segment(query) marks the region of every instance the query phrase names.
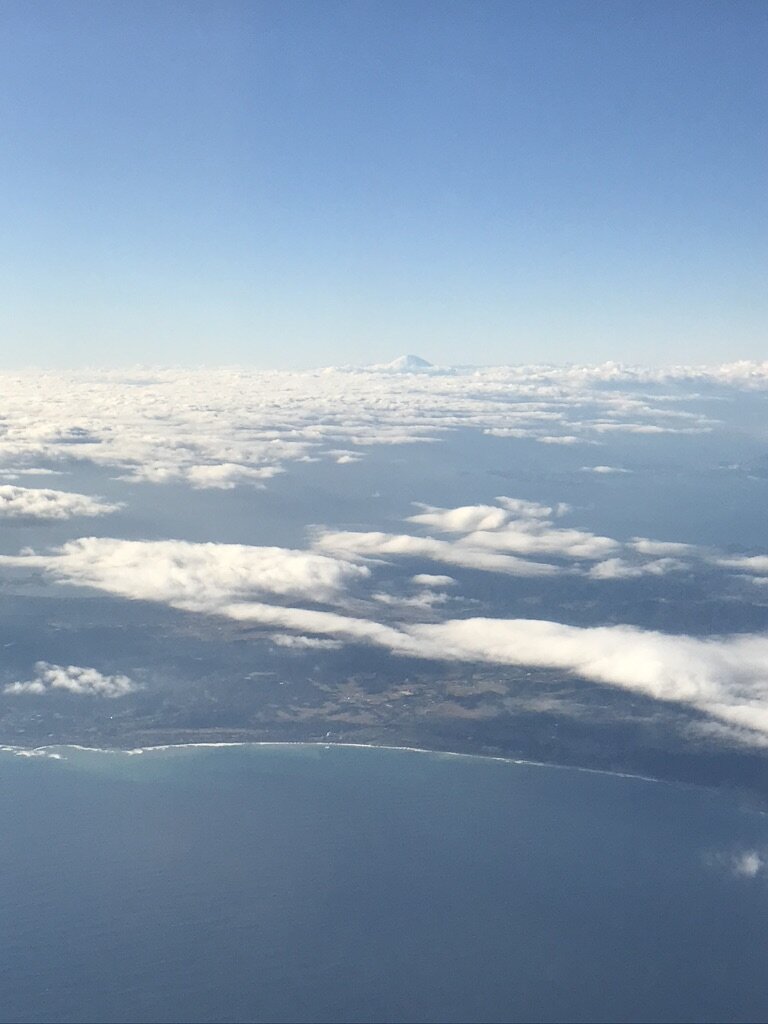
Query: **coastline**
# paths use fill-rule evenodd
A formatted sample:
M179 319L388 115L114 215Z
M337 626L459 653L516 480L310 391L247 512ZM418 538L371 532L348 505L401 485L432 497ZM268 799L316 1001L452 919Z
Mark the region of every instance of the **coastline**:
M215 727L177 728L126 721L110 722L108 729L89 726L52 729L48 723L38 723L22 737L17 730L0 732L0 752L16 758L66 760L67 751L121 753L129 757L173 751L245 747L282 747L379 749L475 759L670 784L730 794L737 803L768 812L768 785L765 774L765 749L719 744L668 730L658 734L617 721L595 724L552 721L549 715L533 715L494 720L490 725L436 719L434 723L393 721L383 728L369 725L339 729L339 722L272 721L252 728Z
M50 744L29 748L8 744L0 744L0 752L31 759L42 758L54 760L65 760L67 750L98 754L134 756L200 749L273 748L360 749L425 755L441 758L487 761L507 765L565 771L665 785L693 787L701 789L713 789L713 787L629 772L495 755L402 745L330 741L247 741L197 741L182 743L167 743L132 748L88 746L81 744Z

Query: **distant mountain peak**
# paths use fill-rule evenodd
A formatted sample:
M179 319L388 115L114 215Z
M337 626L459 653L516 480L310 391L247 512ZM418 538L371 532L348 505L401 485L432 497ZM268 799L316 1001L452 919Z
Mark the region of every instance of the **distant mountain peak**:
M394 371L407 372L415 372L434 369L433 364L422 358L413 354L405 354L386 364L382 368Z

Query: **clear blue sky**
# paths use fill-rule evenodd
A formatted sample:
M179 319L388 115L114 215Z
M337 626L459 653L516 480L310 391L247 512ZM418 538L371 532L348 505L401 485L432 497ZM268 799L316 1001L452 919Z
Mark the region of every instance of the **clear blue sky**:
M1 365L160 362L235 362L281 366L380 361L411 350L437 362L624 361L676 362L768 357L768 4L761 2L482 2L314 2L4 0L0 7L1 215L0 358Z

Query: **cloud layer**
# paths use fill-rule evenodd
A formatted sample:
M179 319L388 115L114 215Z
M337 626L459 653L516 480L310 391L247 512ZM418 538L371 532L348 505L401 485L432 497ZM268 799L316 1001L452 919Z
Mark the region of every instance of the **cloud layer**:
M687 407L694 394L680 387L716 382L721 387L768 388L766 365L739 364L708 370L677 369L665 373L609 365L594 367L511 367L463 368L416 373L370 368L342 368L293 373L230 369L2 374L4 417L0 434L0 463L8 474L23 473L31 466L82 460L116 469L125 478L159 483L183 481L196 488L225 488L246 484L260 486L297 459L321 458L341 464L358 461L367 445L436 442L455 429L474 429L492 436L554 444L599 444L612 435L696 434L712 430L713 421ZM669 384L670 392L649 397L644 390L648 384Z

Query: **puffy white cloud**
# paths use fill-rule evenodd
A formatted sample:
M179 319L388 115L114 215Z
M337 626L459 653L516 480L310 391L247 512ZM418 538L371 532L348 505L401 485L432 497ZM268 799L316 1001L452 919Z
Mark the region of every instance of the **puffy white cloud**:
M396 609L417 609L428 610L437 605L446 604L449 600L448 595L443 592L437 592L425 589L414 596L400 596L382 592L371 594L373 600Z
M697 553L696 547L690 544L677 542L663 542L644 538L634 537L628 546L643 555L660 557L693 555Z
M283 548L175 541L132 541L92 537L71 541L49 554L38 555L0 556L0 564L38 566L66 583L92 587L127 598L158 601L189 610L214 611L225 603L259 593L314 601L330 601L336 599L349 582L366 578L371 573L367 567L316 553Z
M475 530L492 530L504 525L510 518L509 512L496 506L482 505L460 507L448 510L444 509L433 509L408 517L408 521L435 528L441 532L448 532L465 533Z
M29 681L17 681L7 685L4 688L4 693L11 695L28 694L43 694L47 692L47 687L42 681L36 679Z
M477 531L461 539L460 544L468 549L491 549L495 551L512 551L517 554L532 555L545 555L573 559L600 559L618 550L619 544L614 539L575 529L548 528L544 526L533 527L527 524L511 523L505 528L494 531Z
M732 871L737 877L754 878L764 870L765 866L765 861L763 856L756 850L747 850L736 855L732 858L731 865Z
M495 501L514 515L517 519L547 519L565 514L570 508L564 503L559 503L555 508L525 499L502 496L498 496Z
M486 435L504 438L536 438L536 431L530 428L524 428L520 427L516 428L494 427L496 428L487 428L482 432Z
M536 441L543 444L569 446L571 445L595 443L583 437L579 437L574 435L565 434L563 435L544 435L536 437Z
M101 696L114 699L124 696L139 689L138 685L125 675L105 675L93 668L74 666L62 666L39 661L35 666L36 676L33 680L15 682L4 686L4 693L10 695L32 694L43 695L54 690L61 690L80 696Z
M326 638L286 633L288 634L275 633L270 638L272 643L279 647L297 650L309 650L313 649L322 650L332 650L337 649L343 646L341 641Z
M600 475L623 474L630 474L632 471L625 468L606 465L596 465L594 466L582 466L581 471Z
M631 563L619 558L613 558L596 564L590 569L588 574L591 578L596 580L633 578L648 575L655 575L659 576L686 568L686 564L677 559L663 558L641 563Z
M499 497L497 506L486 505L464 506L453 509L430 509L410 517L410 521L442 532L464 534L453 546L454 552L512 552L517 555L546 555L564 558L587 559L603 558L617 551L620 545L613 539L596 535L587 531L555 527L551 516L565 514L567 507L561 506L555 509L522 499Z
M645 575L663 575L686 567L685 559L704 555L695 545L636 537L626 543L586 530L560 526L554 521L572 512L568 505L560 503L553 507L518 498L499 496L495 505L479 504L447 509L427 506L407 519L413 524L439 533L456 535L450 542L436 538L376 533L319 533L316 539L318 547L345 552L351 557L402 554L411 554L460 566L532 576L529 566L547 567L550 575L560 570L550 563L538 561L542 557L597 562L586 574L594 580L638 577ZM767 559L754 559L754 571L768 571ZM731 560L728 564L746 567L750 560ZM508 565L502 560L510 556L516 560Z
M51 520L61 520L78 516L93 517L108 514L122 507L117 504L111 504L83 494L42 488L30 488L14 485L0 485L0 517L18 519Z
M422 573L411 576L411 580L416 586L434 587L455 585L456 582L454 578L446 575Z
M761 556L754 556L719 558L715 562L722 567L741 569L746 572L761 575L768 574L768 556Z
M345 449L329 449L324 452L325 455L333 457L336 463L342 465L358 463L362 458L360 453Z
M558 572L557 567L546 563L534 561L460 542L450 542L434 538L378 532L327 531L317 533L314 543L316 548L341 556L356 558L375 558L385 556L417 557L468 568L520 576L548 576Z
M235 463L220 463L222 464L191 466L187 471L186 478L194 488L233 489L238 483L247 482L260 482L271 478L282 471L279 467L271 466L256 468L245 466Z

